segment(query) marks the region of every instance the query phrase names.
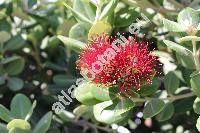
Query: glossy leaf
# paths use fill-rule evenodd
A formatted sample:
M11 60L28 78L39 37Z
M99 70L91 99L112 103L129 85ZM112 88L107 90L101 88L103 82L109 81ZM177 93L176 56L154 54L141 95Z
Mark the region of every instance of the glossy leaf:
M165 104L165 105L163 109L156 117L157 120L160 121L164 121L168 120L173 116L174 112L174 107L173 103L169 103Z
M16 75L22 72L24 68L25 64L25 60L22 58L18 56L12 56L14 57L5 58L4 61L3 59L1 63L3 64L4 73L6 73L10 75Z
M96 99L92 92L93 88L94 90L96 86L97 88L96 84L95 84L88 82L86 83L84 83L80 85L76 88L74 92L75 92L74 94L77 100L82 103L86 105L92 105L96 104L100 102L100 100Z
M49 113L45 114L37 124L35 128L33 129L33 133L46 133L48 130L50 126L52 118L52 112L47 112Z
M144 116L143 116L146 120L146 118L150 118L156 115L161 112L164 108L165 104L162 100L158 99L152 99L152 100L148 102L144 108L143 112Z
M26 116L31 108L31 106L32 106L30 101L25 95L21 94L16 94L18 95L14 95L16 96L12 99L10 107L11 109L11 113L13 116L14 117L20 119L25 119Z
M2 105L0 105L0 119L1 119L7 122L11 121L13 118L11 115L10 111L5 107Z
M179 78L178 78L174 72L169 72L166 76L165 74L164 80L164 84L165 88L170 94L174 94L177 89L179 88L180 82Z
M135 103L129 99L125 99L127 100L124 100L118 103L114 103L113 101L106 101L95 105L93 109L93 112L96 119L101 122L108 124L116 123L122 121L125 117L126 116L127 116L128 111L130 111L135 105Z
M20 119L14 119L7 124L7 129L9 130L13 128L27 129L28 130L32 127L30 125L27 121Z
M146 96L151 95L157 91L161 84L160 80L153 80L153 83L149 85L150 84L147 84L141 87L141 90L140 88L139 92L142 96Z
M71 121L75 119L75 115L72 113L68 111L63 110L65 111L63 111L59 114L57 115L65 122Z

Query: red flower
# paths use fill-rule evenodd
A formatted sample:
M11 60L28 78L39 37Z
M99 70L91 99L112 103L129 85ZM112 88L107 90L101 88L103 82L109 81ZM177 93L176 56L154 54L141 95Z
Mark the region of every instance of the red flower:
M147 83L151 84L153 78L156 72L157 64L158 60L157 56L155 56L148 51L148 43L142 41L138 42L134 39L129 38L125 44L126 45L121 44L117 46L112 43L116 40L113 41L112 42L108 35L104 34L103 35L97 36L92 39L80 55L78 62L77 60L78 69L80 69L82 74L83 74L90 78L93 82L97 83L101 83L107 85L119 85L121 90L128 89L135 87L136 89L140 89L141 85L147 82Z

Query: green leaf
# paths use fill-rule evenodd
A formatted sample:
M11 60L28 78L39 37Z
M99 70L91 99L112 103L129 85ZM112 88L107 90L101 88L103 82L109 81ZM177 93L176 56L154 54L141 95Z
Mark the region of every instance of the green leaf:
M30 100L24 95L22 94L18 94L12 99L10 107L11 109L11 113L13 116L13 117L21 119L25 119L26 116L31 108L31 104Z
M178 100L174 102L175 112L177 114L185 114L186 112L191 110L192 108L193 102L193 98L186 98L184 99Z
M200 114L200 98L197 97L194 102L193 107L195 113Z
M171 71L172 72L170 72L166 75L165 75L164 79L164 83L165 89L169 92L167 93L174 94L177 89L179 88L180 82L179 78L177 77L175 73Z
M72 77L68 76L70 75L59 74L57 76L56 74L53 78L54 83L58 84L57 85L65 87L65 86L70 85L71 85L71 84L76 82L76 79Z
M179 54L184 56L188 56L192 57L192 52L188 49L178 44L168 40L164 40L164 43L171 49L175 51Z
M94 105L93 110L94 115L97 120L104 123L109 124L116 123L122 121L125 117L126 115L127 117L128 111L130 111L135 105L135 103L129 99L125 99L118 103L114 103L113 101L107 101Z
M47 114L43 116L39 122L37 124L33 131L33 133L46 133L48 130L50 126L52 118L52 112L48 112Z
M1 31L0 34L0 39L1 37L0 44L1 46L2 44L3 43L9 40L11 36L10 35L9 33L5 31Z
M165 104L162 100L158 99L152 99L152 100L148 102L144 108L143 112L144 116L143 116L146 120L146 118L150 118L156 115L162 111L165 105Z
M200 98L200 81L199 83L200 79L200 72L195 71L195 73L194 71L191 75L191 77L190 81L193 92Z
M200 116L197 120L196 126L199 132L200 132Z
M197 11L189 7L188 7L184 9L178 14L178 19L177 19L179 24L181 24L181 26L189 30L189 28L193 27L196 28L199 24L200 21L199 14Z
M85 44L83 42L70 38L60 35L56 36L67 46L77 52L81 52L84 48Z
M163 23L165 28L169 31L176 32L184 32L185 30L181 25L176 22L171 21L167 19L163 19Z
M101 102L99 101L101 100L97 100L93 94L92 91L96 86L97 88L97 85L89 82L85 82L87 83L84 83L80 85L75 89L74 94L77 100L82 103L86 105L93 105Z
M174 112L174 105L172 103L169 103L165 104L164 108L156 117L157 120L160 121L164 121L168 120L173 116Z
M64 4L65 6L72 11L75 17L79 20L83 22L89 23L92 24L92 22L86 17L82 14L80 14L80 13L73 9L65 3Z
M2 105L0 105L0 118L5 121L8 122L12 120L13 119L11 115L9 110L5 107Z
M71 28L69 32L69 38L78 39L76 40L82 41L86 41L87 40L88 32L89 32L88 29L85 28L84 24L81 23L81 24L78 23L73 26Z
M74 114L80 116L89 111L91 112L90 109L91 111L91 106L81 105L77 107L73 110L73 112Z
M14 77L8 79L8 83L7 84L9 88L13 91L18 91L22 89L24 85L23 79L22 81L21 79Z
M151 85L147 84L141 87L141 90L140 88L139 92L142 96L146 96L151 95L156 92L159 87L160 87L161 83L161 81L159 80L153 80L153 83Z
M110 2L106 5L101 13L100 18L99 16L99 20L103 20L105 18L110 15L110 13L114 12L114 10L118 3L118 0L110 0Z
M176 53L176 57L178 61L178 63L179 63L184 67L188 69L194 70L196 68L194 60L195 59L191 56L186 56L180 55Z
M89 2L86 2L82 0L74 0L73 5L73 9L84 16L88 18L89 20L94 21L95 17L95 12L92 8L92 7Z
M0 76L0 85L1 85L5 84L6 80L4 76Z
M8 131L5 125L0 123L0 129L1 133L8 133Z
M112 91L112 89L116 89L114 88L110 88L102 86L99 85L98 87L98 85L94 85L93 89L91 89L92 96L93 95L97 100L104 101L112 100L112 99L116 98L116 93L115 95Z
M25 60L22 58L18 56L14 56L12 57L6 58L0 62L4 65L3 66L5 73L9 74L10 75L17 75L23 71L25 64Z
M125 8L125 10L122 10L116 13L115 18L115 19L114 23L115 27L125 27L130 26L133 22L137 18L139 17L139 13L133 9L128 10L128 12Z
M17 36L12 37L5 45L4 49L7 50L15 50L20 48L24 46L25 42L24 38L20 35L15 35Z
M30 109L28 113L25 118L25 120L27 120L28 121L33 113L34 108L35 109L37 103L38 102L34 101L31 108Z
M65 122L68 122L74 120L75 119L75 115L72 113L68 111L63 110L62 112L57 115Z
M30 125L27 121L20 119L14 119L7 124L7 129L9 130L13 128L18 128L28 130L32 127Z

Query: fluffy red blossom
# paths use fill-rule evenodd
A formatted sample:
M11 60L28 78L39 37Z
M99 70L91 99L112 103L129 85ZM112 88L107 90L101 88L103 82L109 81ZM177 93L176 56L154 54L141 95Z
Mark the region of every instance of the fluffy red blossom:
M95 37L88 43L86 47L80 55L77 63L78 69L80 69L82 74L84 74L91 78L92 82L108 85L118 85L121 90L129 89L133 87L139 90L142 84L147 83L151 84L153 78L156 73L156 70L158 61L158 57L149 52L148 47L148 43L142 41L136 42L136 39L130 38L126 41L125 45L120 44L116 45L112 45L114 40L112 42L108 35L104 34Z

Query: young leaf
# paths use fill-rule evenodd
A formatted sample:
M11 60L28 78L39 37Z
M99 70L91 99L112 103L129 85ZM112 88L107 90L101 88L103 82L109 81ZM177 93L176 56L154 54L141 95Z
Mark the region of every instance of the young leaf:
M197 97L194 102L193 107L195 113L200 114L200 98Z
M32 127L30 125L27 121L20 119L14 119L7 124L7 129L9 130L13 128L18 128L28 130Z
M181 25L176 22L171 21L167 19L163 19L163 23L165 28L169 31L178 32L184 32L185 30Z
M33 131L33 133L46 133L48 130L50 126L52 118L52 112L48 112L47 114L43 116L39 122L37 124Z
M98 21L94 24L93 25L89 31L88 36L89 40L92 36L99 34L97 35L104 33L110 33L112 29L112 27L108 22L104 21Z
M57 115L63 120L63 121L68 122L75 119L75 115L72 113L68 111L63 110L62 112Z
M21 94L18 94L12 99L10 107L11 109L11 113L13 116L13 117L21 119L25 119L25 118L29 111L31 107L31 103L30 101L25 95Z
M89 82L85 83L84 83L80 85L75 89L74 94L77 100L82 103L86 105L93 105L101 102L101 101L96 99L92 92L92 91L96 86L97 88L97 85Z
M68 47L76 51L77 52L81 52L84 48L85 44L83 42L70 38L60 35L56 36L67 46L70 46Z
M150 118L156 115L162 111L165 105L165 104L162 100L158 99L152 99L152 100L148 102L144 108L143 112L144 116L143 116L146 120L146 118Z
M171 49L177 52L178 54L186 56L192 56L192 52L188 49L178 44L168 40L164 40L163 42Z
M179 25L180 23L182 27L186 28L190 28L191 26L195 28L197 28L197 27L199 24L200 20L199 13L195 10L189 7L188 7L184 9L178 14L178 20L177 18Z
M108 124L116 123L122 121L125 117L126 115L127 117L128 111L130 111L135 105L135 103L129 99L126 99L118 103L114 103L114 102L110 100L111 101L107 101L94 105L93 112L96 119L101 122Z
M199 132L200 132L200 116L197 120L196 126Z

